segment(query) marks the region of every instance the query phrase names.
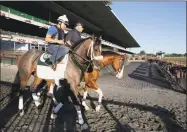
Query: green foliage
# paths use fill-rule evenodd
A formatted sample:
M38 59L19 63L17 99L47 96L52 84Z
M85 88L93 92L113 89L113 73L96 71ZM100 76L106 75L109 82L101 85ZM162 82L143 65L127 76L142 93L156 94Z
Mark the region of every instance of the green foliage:
M143 50L141 51L140 51L139 55L145 55L147 53Z
M165 54L164 57L183 57L187 55L186 53L184 54L170 53L172 54Z

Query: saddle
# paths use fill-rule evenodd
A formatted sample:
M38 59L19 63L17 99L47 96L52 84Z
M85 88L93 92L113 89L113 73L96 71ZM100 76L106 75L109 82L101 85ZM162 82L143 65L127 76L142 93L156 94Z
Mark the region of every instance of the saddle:
M48 51L47 51L43 53L40 57L38 61L38 65L49 66L49 65L45 63L47 59L48 60L52 54ZM56 60L54 65L51 65L51 67L55 72L57 64L61 62L63 60L65 56L62 56L60 59Z

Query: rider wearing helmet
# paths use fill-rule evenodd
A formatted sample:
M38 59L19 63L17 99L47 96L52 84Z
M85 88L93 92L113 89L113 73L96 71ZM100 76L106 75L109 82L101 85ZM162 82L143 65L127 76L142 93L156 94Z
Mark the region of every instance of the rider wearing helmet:
M83 24L81 22L77 22L75 26L75 28L68 32L67 36L66 36L65 40L68 45L70 45L71 48L76 46L76 45L81 39L81 34L83 30Z
M48 47L48 51L52 54L49 59L47 59L45 63L49 65L52 65L52 67L55 71L55 65L54 65L56 60L60 59L62 56L66 55L69 51L68 47L65 46L64 39L64 35L65 35L64 31L67 25L69 25L69 21L67 17L65 16L67 15L63 15L63 16L58 17L57 22L58 20L58 24L56 25L54 25L50 27L49 28L46 35L45 41L47 41L49 45Z

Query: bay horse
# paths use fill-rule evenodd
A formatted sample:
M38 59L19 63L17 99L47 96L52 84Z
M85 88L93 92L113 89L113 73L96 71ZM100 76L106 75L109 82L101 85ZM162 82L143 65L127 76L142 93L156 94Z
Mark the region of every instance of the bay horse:
M81 110L80 111L81 103L78 98L78 86L80 82L84 72L86 72L87 68L90 66L94 59L97 60L102 59L101 52L101 45L95 44L95 40L93 36L82 40L72 51L65 56L66 60L66 66L65 68L59 64L57 64L56 71L53 71L51 67L45 66L41 67L43 68L38 68L39 62L38 64L39 60L43 57L40 56L44 55L42 51L38 50L31 50L26 52L20 59L17 65L20 78L20 82L19 99L19 103L18 107L20 111L20 113L21 117L24 113L23 106L23 91L26 86L27 82L32 74L34 75L34 82L31 84L30 89L32 93L32 96L36 106L39 107L41 103L40 102L40 97L38 96L37 95L35 90L42 80L46 80L47 82L48 88L52 86L55 84L59 87L60 87L59 80L63 78L64 79L66 79L69 84L72 91L76 99L76 103L74 103L76 111L77 111L79 123L81 125L85 125L85 123L82 117ZM42 75L38 76L38 73L43 74L44 74L42 79L41 77ZM38 69L40 70L42 71L38 71ZM64 68L64 70L61 69ZM51 75L54 74L53 76ZM63 74L65 75L60 75ZM49 77L52 76L51 78Z
M96 81L98 80L99 76L99 74L100 70L110 65L112 65L113 68L116 73L116 77L120 79L123 77L124 67L125 60L127 59L127 55L126 54L122 55L111 51L102 51L102 53L103 59L98 63L100 64L99 67L95 67L92 72L86 72L85 75L85 86L83 96L82 105L84 106L85 110L89 110L89 108L86 104L86 99L88 91L88 89L92 89L99 94L98 100L98 104L96 108L96 111L98 111L100 110L103 94L102 90L99 87Z
M95 64L93 70L90 72L86 72L84 73L85 81L84 80L85 85L80 87L84 87L84 91L83 95L82 104L84 106L85 110L89 110L89 108L86 104L86 98L88 93L88 89L92 89L99 94L98 102L98 106L96 107L96 111L98 111L100 110L103 94L102 90L99 87L96 81L98 80L99 76L99 72L104 68L110 65L112 65L113 68L116 73L116 77L120 79L123 77L124 68L124 64L125 60L129 57L126 54L122 55L115 52L109 51L102 51L102 55L103 57L102 61L97 61L96 59ZM57 104L57 106L55 112L56 113L61 108L62 104L61 105L60 103L59 108ZM52 112L51 118L53 118L53 114Z

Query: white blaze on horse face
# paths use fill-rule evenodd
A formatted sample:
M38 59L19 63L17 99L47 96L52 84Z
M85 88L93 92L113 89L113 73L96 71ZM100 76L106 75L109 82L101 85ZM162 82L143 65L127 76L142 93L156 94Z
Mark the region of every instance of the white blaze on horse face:
M115 76L120 79L123 77L124 67L124 63L123 66L120 72L117 72L119 73Z
M23 108L23 96L19 96L19 105L18 106L19 110L22 110Z
M92 40L88 50L87 53L87 55L88 57L90 52L90 57L92 61L94 56L93 51L93 44L94 44L93 40Z
M101 55L102 49L101 43L99 47L100 53L100 55L98 56L94 56L94 58L92 59L97 60L103 60L103 56Z

